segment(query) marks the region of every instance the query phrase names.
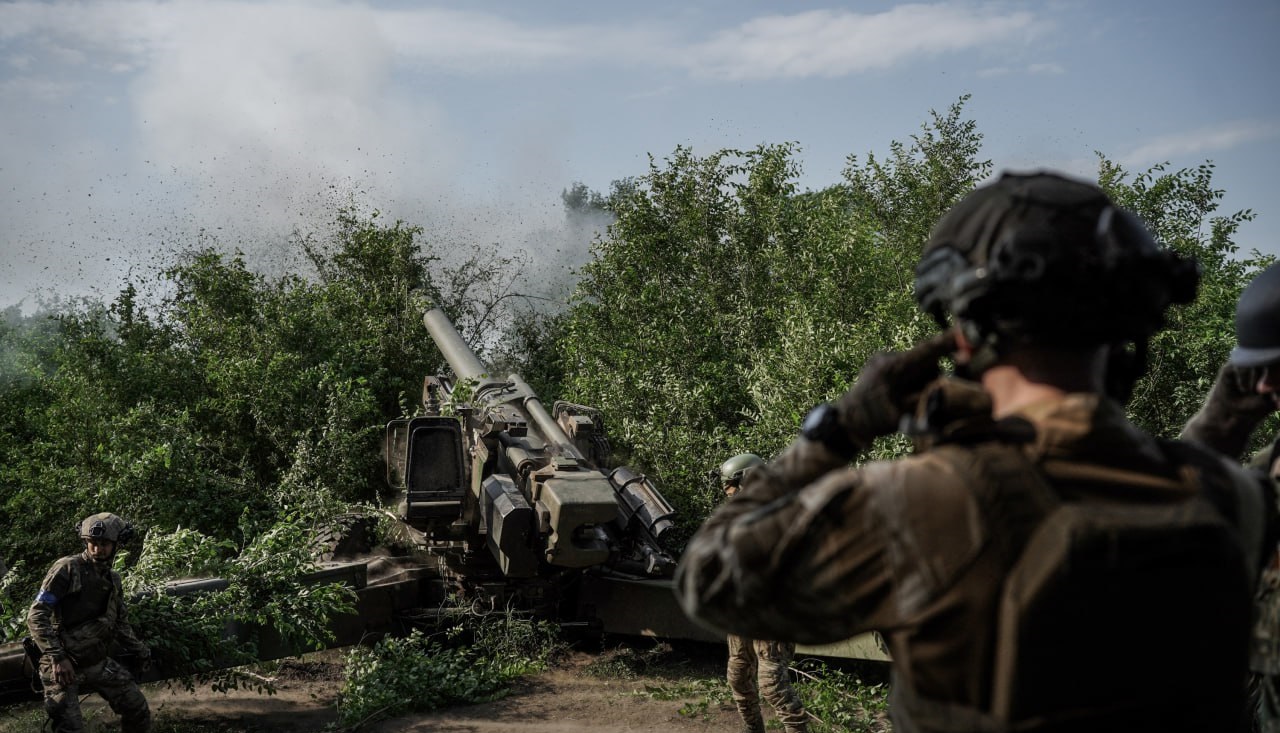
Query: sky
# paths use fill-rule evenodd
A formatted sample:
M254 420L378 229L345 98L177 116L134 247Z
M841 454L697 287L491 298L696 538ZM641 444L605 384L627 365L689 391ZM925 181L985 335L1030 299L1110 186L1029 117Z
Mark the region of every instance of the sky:
M426 228L428 237L457 252L491 244L541 260L586 258L585 243L568 243L560 192L576 181L603 192L613 180L640 175L683 145L698 154L793 141L800 147L801 188L817 189L839 183L849 155L883 154L966 94L965 114L985 137L981 155L1001 169L1053 168L1082 177L1096 177L1098 151L1136 173L1161 162L1177 169L1213 161L1224 213L1247 208L1258 214L1235 238L1243 250L1280 254L1280 7L1278 0L1085 0L1034 2L834 2L478 0L467 2L248 0L0 2L0 307L88 295L109 299L177 247L210 246L242 251L270 273L299 266L287 257L289 235L323 232L340 206L351 204Z

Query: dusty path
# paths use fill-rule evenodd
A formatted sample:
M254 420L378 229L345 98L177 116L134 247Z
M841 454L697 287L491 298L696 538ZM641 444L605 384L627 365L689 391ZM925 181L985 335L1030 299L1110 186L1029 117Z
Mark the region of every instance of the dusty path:
M422 733L663 733L671 731L728 732L741 730L736 713L731 707L713 707L693 715L681 715L679 710L688 700L655 700L639 692L655 680L600 680L570 668L552 670L522 684L512 696L495 702L394 719L369 728L371 733L415 732Z
M707 698L692 691L685 699L659 700L645 693L646 687L673 688L670 678L601 679L583 672L593 656L576 653L560 666L517 684L508 697L493 702L408 715L360 727L362 733L422 732L447 733L661 733L672 732L729 733L740 729L735 711L725 703L706 704ZM273 673L280 691L272 697L244 691L220 693L203 686L192 692L150 684L144 688L157 719L156 733L313 733L337 724L333 704L341 685L339 655L330 652L285 662ZM0 730L4 733L38 733L43 718L38 702L0 712ZM118 722L95 695L84 701L89 733L118 732ZM716 676L714 661L700 661L695 674ZM694 712L682 715L681 708L690 702Z

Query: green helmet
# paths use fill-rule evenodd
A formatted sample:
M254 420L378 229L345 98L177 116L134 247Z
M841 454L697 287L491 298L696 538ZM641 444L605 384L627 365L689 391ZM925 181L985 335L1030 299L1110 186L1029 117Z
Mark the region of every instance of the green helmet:
M83 520L78 526L78 535L85 540L93 539L106 540L115 543L127 542L133 535L132 525L114 514L105 512L92 515Z
M757 455L750 453L744 453L733 456L722 463L718 469L717 473L722 483L735 485L739 484L747 471L756 467L765 465L765 461Z

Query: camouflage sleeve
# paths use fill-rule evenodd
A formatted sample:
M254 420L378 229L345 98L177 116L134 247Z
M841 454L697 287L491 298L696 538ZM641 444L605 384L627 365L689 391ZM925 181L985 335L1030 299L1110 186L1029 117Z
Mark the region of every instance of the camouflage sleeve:
M124 602L122 586L119 576L113 572L112 579L115 589L112 599L112 614L115 618L115 639L126 653L133 654L143 658L149 658L151 653L149 647L139 639L132 628L128 618L127 607Z
M35 599L27 614L28 632L43 652L57 661L65 656L58 630L58 626L55 616L57 605L72 589L72 570L69 562L59 561L50 568L42 582Z
M816 443L800 439L771 464L749 473L737 495L711 515L688 545L676 573L676 592L686 613L707 626L754 638L814 643L839 641L883 621L892 587L882 522L876 521L868 503L862 473Z
M1276 463L1277 453L1277 443L1280 443L1280 435L1277 435L1275 439L1257 452L1248 462L1246 465L1251 468L1273 477L1277 477L1277 473L1280 468Z

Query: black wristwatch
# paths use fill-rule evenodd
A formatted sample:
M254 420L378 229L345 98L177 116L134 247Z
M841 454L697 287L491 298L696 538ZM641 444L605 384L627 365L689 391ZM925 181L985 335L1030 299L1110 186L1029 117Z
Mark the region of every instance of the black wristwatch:
M802 422L801 434L805 439L819 443L835 454L848 460L853 458L858 449L851 437L847 428L841 423L838 410L833 403L822 403L810 410Z

